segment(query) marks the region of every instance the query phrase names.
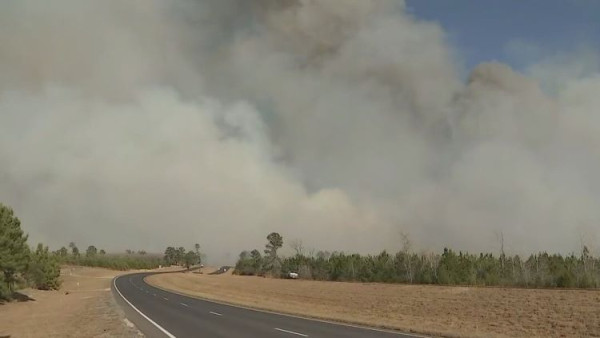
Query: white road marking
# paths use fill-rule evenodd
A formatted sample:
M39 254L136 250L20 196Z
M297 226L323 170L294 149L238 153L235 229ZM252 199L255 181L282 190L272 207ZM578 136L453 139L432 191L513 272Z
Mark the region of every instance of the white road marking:
M143 313L138 309L130 302L128 301L120 291L116 285L116 278L113 279L113 284L115 289L121 297L130 306L143 317L147 320L166 335L167 337L172 338L176 338L175 336L155 322Z
M184 303L180 303L182 306L188 307L190 306Z
M208 313L214 314L212 315L222 316L222 314L216 312L211 311Z
M304 337L308 337L308 335L292 331L286 330L279 328L273 328L276 330L282 332L287 333Z

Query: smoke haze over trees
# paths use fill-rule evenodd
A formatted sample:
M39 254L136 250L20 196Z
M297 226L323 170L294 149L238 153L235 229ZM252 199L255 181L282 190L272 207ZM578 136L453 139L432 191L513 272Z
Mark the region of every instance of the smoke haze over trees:
M165 243L186 243L188 238L211 238L202 247L211 259L223 259L264 240L264 234L274 230L286 238L300 238L310 247L366 253L400 249L402 231L411 234L416 247L436 250L445 247L481 252L498 251L497 233L503 234L507 251L523 253L543 251L580 252L583 241L595 254L600 221L600 78L597 65L585 74L567 72L578 67L579 55L541 60L527 72L553 83L541 83L500 63L482 63L463 81L458 57L438 24L418 20L406 12L402 0L344 0L94 1L21 1L0 2L0 199L17 210L32 240L60 248L65 237L120 253L129 246L162 253ZM599 64L597 51L586 52L585 63Z
M600 259L590 255L588 247L584 246L580 254L561 255L542 252L525 256L487 253L472 254L462 251L456 252L445 247L442 253L416 253L411 251L411 242L407 236L403 236L403 248L395 254L384 250L375 255L348 254L343 252L334 252L320 251L315 254L305 254L298 252L294 256L276 258L279 264L273 265L271 257L256 255L257 250L241 252L233 274L289 278L291 272L303 279L334 281L349 281L417 284L466 285L526 287L600 288Z

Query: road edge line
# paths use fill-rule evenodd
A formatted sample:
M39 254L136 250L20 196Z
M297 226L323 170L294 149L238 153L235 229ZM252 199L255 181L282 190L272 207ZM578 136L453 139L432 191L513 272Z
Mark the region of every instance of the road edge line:
M128 275L124 275L124 276L118 276L113 279L113 285L115 289L120 296L127 304L144 318L152 324L162 332L170 338L176 338L175 336L158 324L151 319L134 306L132 303L127 300L125 296L121 293L116 284L117 279Z

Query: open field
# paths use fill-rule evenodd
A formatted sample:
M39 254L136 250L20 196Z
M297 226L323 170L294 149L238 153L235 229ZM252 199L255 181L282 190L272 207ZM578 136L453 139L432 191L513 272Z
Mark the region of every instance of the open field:
M252 307L314 317L444 336L479 337L600 337L600 291L572 290L559 290L453 287L413 285L373 284L271 279L267 278L229 275L203 275L178 273L152 276L145 279L150 284L180 293Z
M19 302L13 302L0 305L0 337L134 337L140 335L136 329L127 325L121 311L113 299L110 289L110 284L113 277L123 273L99 268L77 267L66 267L61 270L62 288L57 291L44 291L29 289L19 291L35 300Z

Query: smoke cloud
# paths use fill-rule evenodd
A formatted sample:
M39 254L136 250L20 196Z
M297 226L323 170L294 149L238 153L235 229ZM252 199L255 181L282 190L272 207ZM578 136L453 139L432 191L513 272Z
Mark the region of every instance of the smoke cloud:
M58 1L45 4L37 1L4 1L0 6L0 201L15 208L32 240L59 246L73 241L119 251L128 248L162 251L166 245L200 243L210 258L221 262L235 257L240 250L261 246L269 232L278 231L287 239L302 239L305 246L321 249L366 252L400 248L400 232L409 233L419 248L440 250L444 245L466 250L498 250L497 234L503 233L506 248L518 253L542 250L569 252L598 240L600 189L600 81L597 52L582 53L583 68L577 66L578 55L540 60L525 76L498 62L477 65L466 83L460 78L460 62L437 24L418 20L405 12L402 2L394 0L331 0L109 1Z

